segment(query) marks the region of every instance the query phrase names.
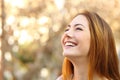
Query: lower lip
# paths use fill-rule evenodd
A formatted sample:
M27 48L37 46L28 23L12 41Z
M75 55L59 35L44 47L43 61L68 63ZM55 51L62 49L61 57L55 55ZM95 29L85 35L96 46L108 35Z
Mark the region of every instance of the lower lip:
M76 47L74 46L64 46L66 49Z

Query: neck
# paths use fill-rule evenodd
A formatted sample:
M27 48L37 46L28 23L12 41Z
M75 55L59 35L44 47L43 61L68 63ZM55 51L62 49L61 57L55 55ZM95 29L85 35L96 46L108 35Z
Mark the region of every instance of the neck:
M87 58L75 58L71 60L72 64L73 64L74 68L73 80L88 80L88 62Z
M89 70L88 72L89 68L88 70L89 66L89 63L87 58L83 58L79 57L81 58L73 58L69 60L72 62L72 63L74 67L74 73L72 77L72 80L88 80L88 74ZM104 77L102 77L98 76L94 71L93 76L93 80L108 80Z

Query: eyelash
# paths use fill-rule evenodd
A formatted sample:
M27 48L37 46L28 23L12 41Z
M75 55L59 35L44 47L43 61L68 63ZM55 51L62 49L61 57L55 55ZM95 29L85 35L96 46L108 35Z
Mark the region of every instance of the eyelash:
M67 31L69 31L69 29L65 29L65 33Z
M84 29L80 28L76 28L76 30L81 30L82 31Z
M83 31L83 29L81 28L75 28L75 30L79 30ZM67 31L69 31L69 29L65 29L65 33Z

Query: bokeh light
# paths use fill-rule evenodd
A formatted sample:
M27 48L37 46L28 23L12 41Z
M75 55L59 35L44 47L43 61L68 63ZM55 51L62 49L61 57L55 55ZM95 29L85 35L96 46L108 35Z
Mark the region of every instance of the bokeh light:
M56 5L59 10L63 9L65 2L65 0L54 0L54 1Z
M6 24L8 25L12 25L15 21L15 16L12 15L10 16L6 19Z
M11 72L7 70L5 70L4 75L6 78L6 79L13 80L13 77Z
M20 26L25 27L29 25L30 21L29 22L30 19L26 17L22 17L24 18L21 18Z
M15 45L14 45L12 49L13 52L18 52L19 48L19 46Z
M5 0L6 3L10 3L11 5L11 6L20 8L24 8L25 6L25 1L27 0Z
M41 77L46 78L49 74L49 70L46 68L42 68L40 72Z
M18 41L19 44L21 45L25 43L29 43L33 41L32 35L31 37L28 32L26 30L22 30L20 33L20 37Z
M85 9L89 10L94 11L100 14L100 16L104 18L110 25L113 31L116 43L117 51L120 58L120 22L119 24L120 18L119 16L120 12L120 0L92 0L92 3L91 0L34 0L4 0L4 8L0 6L0 13L2 14L2 8L5 11L3 15L0 16L0 37L1 35L0 42L0 63L2 64L2 61L3 61L5 71L5 79L8 80L56 80L56 79L61 73L62 62L64 57L62 55L62 50L60 42L61 36L61 35L64 31L65 27L69 24L69 22L73 16L77 14L81 9ZM4 25L4 27L1 22L5 20ZM0 64L0 70L2 69L2 65L1 66ZM6 18L3 20L2 17ZM5 58L4 62L2 59ZM0 80L2 80L1 78L0 76Z
M12 36L11 35L8 39L8 43L9 45L13 45L14 43L14 37Z
M7 61L11 61L12 59L12 57L10 52L5 52L5 58Z
M43 16L38 19L38 24L42 25L48 22L49 20L50 19L46 16Z

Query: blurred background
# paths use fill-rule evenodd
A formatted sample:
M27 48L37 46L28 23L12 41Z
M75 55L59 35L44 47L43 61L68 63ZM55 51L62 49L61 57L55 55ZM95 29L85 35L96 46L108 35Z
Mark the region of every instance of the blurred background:
M61 35L64 31L65 26L68 24L72 16L79 12L80 9L85 9L97 12L97 13L107 21L111 27L113 31L116 43L117 50L118 54L119 57L120 53L120 0L0 0L0 37L0 80L55 80L61 73L61 69L63 58L62 53L62 49L60 43Z

